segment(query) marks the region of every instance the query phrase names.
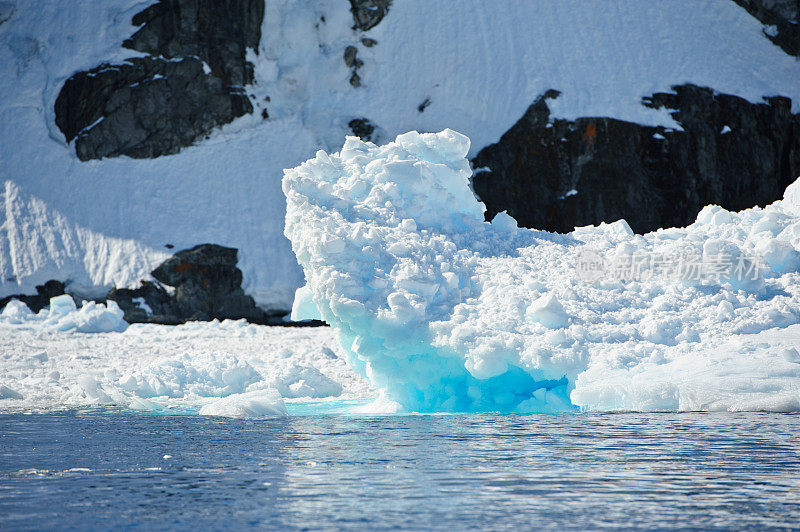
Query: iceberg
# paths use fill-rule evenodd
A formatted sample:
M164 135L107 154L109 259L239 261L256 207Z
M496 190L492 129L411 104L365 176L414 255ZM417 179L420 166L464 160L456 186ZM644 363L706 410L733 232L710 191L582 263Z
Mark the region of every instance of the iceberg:
M782 202L736 213L714 205L704 208L693 225L636 236L625 221L580 228L566 235L522 228L506 213L484 222L485 209L470 189L469 138L449 129L436 133L404 133L383 147L349 136L338 154L318 151L315 157L285 172L282 184L287 200L285 233L305 274L306 286L297 291L296 317L320 317L334 328L351 366L407 412L559 412L573 410L800 410L800 364L795 357L800 319L800 182L790 186Z

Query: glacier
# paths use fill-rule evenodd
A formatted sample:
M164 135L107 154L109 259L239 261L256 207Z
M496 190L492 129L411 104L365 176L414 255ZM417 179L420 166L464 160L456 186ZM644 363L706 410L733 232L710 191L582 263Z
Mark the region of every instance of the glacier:
M470 189L469 138L447 128L439 133L404 133L382 146L349 136L338 153L317 152L315 157L285 172L282 184L287 202L285 233L305 274L306 285L297 292L293 318L322 318L334 328L351 366L384 394L396 410L426 412L560 412L574 410L745 410L800 411L800 355L798 351L800 312L800 180L788 188L782 201L736 213L711 205L702 210L693 225L636 236L624 220L559 234L521 228L504 212L485 223L484 208Z

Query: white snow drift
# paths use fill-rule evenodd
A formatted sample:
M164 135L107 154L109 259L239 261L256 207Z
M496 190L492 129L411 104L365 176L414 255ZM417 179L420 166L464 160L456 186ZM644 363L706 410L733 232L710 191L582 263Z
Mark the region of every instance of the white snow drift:
M37 198L47 210L63 214L64 221L18 238L0 229L0 296L28 291L68 262L65 272L85 282L130 286L147 275L167 243L180 249L207 242L239 248L245 289L263 307L288 309L301 276L283 233L284 200L279 188L281 169L295 166L320 149L337 149L351 119L365 117L378 126L376 136L385 140L412 129L430 131L453 127L473 138L470 154L499 139L537 97L550 88L563 93L551 103L555 117L600 116L675 127L668 113L642 107L640 98L682 83L694 83L759 102L763 96L785 95L800 106L800 64L766 39L761 24L730 0L623 1L411 0L393 2L386 18L366 35L378 41L374 47L361 46L346 0L273 0L267 1L259 49L249 54L255 65L256 84L248 88L257 106L267 106L270 120L261 120L260 111L240 119L179 154L153 160L111 159L81 163L54 123L53 104L64 81L75 72L136 55L119 44L136 31L130 17L153 2L137 0L89 0L67 3L50 0L4 0L0 41L0 182L11 180L22 198ZM80 227L98 237L92 241L63 239L27 249L26 242L37 234L60 234L60 227ZM350 72L342 58L346 45L358 46L362 86L355 90L348 82ZM135 242L142 257L128 264L107 256L128 256ZM431 103L420 113L417 107L427 99Z
M469 139L448 129L439 134L406 133L382 147L350 136L338 154L317 153L316 157L285 173L283 185L287 200L286 234L305 273L308 285L297 293L296 318L320 316L335 328L353 366L406 409L426 411L558 411L574 408L598 410L800 410L800 358L797 354L800 316L800 181L788 188L784 201L734 214L716 206L706 207L692 226L635 236L624 221L578 229L568 236L520 228L503 212L491 224L483 221L484 206L470 192Z

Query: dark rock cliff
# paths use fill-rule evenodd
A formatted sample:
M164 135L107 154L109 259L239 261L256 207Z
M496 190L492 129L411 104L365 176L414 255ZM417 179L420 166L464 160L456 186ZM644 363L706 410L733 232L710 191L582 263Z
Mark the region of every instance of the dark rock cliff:
M683 131L641 125L603 117L586 117L573 121L551 120L547 100L558 97L558 91L550 91L536 101L518 122L503 135L498 143L482 149L472 162L476 170L473 180L474 190L487 206L487 219L506 209L522 226L564 232L580 226L625 218L636 232L690 224L704 205L717 204L735 211L781 199L784 188L800 175L800 116L792 115L790 99L774 97L756 105L740 98L693 85L674 86L675 93L660 93L644 100L643 105L668 109Z
M242 87L253 80L253 66L246 61L246 49L258 46L264 10L264 0L162 0L133 16L133 24L141 27L133 36L124 42L124 46L151 55L147 57L132 59L117 65L104 64L86 72L79 72L66 81L55 103L56 123L70 143L74 138L76 152L81 161L124 155L136 158L150 158L174 153L209 134L213 129L254 110Z

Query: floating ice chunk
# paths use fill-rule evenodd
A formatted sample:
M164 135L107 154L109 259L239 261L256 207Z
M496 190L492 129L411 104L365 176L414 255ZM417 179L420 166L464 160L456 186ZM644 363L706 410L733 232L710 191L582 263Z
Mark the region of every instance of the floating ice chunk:
M761 240L756 244L755 249L756 253L760 256L773 272L780 274L799 271L800 265L800 255L793 245L785 241L771 238Z
M508 215L506 211L501 211L494 217L491 223L493 227L500 231L513 231L518 229L518 225L515 219L509 215Z
M242 393L249 386L262 380L262 376L247 362L231 355L224 356L207 354L191 356L187 354L146 367L136 372L126 374L118 379L118 384L123 390L143 398L166 397L183 397L189 395L204 397L223 396Z
M539 322L546 327L552 329L565 328L569 322L569 317L562 305L554 294L545 294L531 304L526 313L529 318Z
M796 348L786 348L782 350L782 355L783 359L789 362L800 364L800 354Z
M49 312L50 318L57 318L65 316L77 310L77 307L72 297L65 294L50 299Z
M87 399L91 402L102 404L110 404L114 402L105 391L100 383L93 377L89 375L82 375L76 378L76 381L83 391Z
M313 300L313 294L307 284L296 290L291 312L290 317L292 321L321 320L322 318L316 305Z
M5 399L23 399L23 395L9 387L5 385L0 385L0 400Z
M263 389L240 394L231 395L214 401L201 407L199 415L241 418L247 418L277 416L287 416L286 407L280 394L275 389Z
M696 219L698 224L718 226L732 222L732 217L730 212L717 205L709 205L702 208L698 214Z
M125 331L128 325L123 318L124 314L115 301L109 301L105 304L99 304L91 301L85 302L79 310L70 295L63 295L51 298L49 308L43 310L35 316L23 303L12 299L0 315L0 321L12 324L33 326L48 330L66 331L71 330L87 333L120 332Z
M52 298L51 301L50 317L44 324L59 331L74 330L85 333L122 332L127 328L128 324L123 319L124 314L115 301L111 300L105 305L92 302L85 302L80 310L75 310L74 301L72 305L72 310L68 310L70 306L65 302L60 302L54 307ZM58 296L68 298L72 302L71 296Z
M131 410L146 411L159 411L163 409L163 407L157 403L140 397L132 396L130 402L128 406Z
M299 364L293 364L278 371L272 380L275 387L282 397L289 398L298 398L302 397L319 398L337 396L342 393L342 385L325 375L316 368Z
M0 320L14 324L20 324L30 320L34 319L35 315L26 304L16 299L11 299L6 305L0 315Z
M784 210L797 216L800 216L800 178L786 188L782 199L781 206Z

